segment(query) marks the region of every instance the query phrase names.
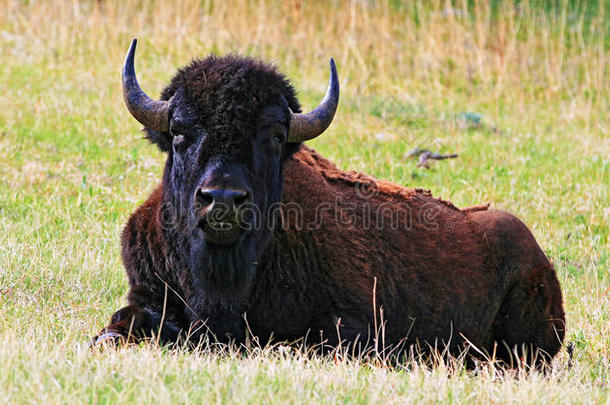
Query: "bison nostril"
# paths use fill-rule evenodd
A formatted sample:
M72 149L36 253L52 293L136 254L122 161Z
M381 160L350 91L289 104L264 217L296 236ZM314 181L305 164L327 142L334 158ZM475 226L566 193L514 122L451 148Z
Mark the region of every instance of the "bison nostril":
M214 202L214 194L212 190L203 189L199 189L197 192L196 198L198 203L202 205L204 207L206 207L210 205Z
M238 208L248 202L249 198L249 194L246 192L240 192L241 194L236 193L235 198L234 196L233 203L235 208Z

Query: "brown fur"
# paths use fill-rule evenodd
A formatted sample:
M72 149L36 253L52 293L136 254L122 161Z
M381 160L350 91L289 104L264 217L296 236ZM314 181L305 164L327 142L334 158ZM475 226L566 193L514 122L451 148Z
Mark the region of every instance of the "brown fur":
M449 345L453 353L459 351L467 340L482 350L508 361L512 360L511 352L505 349L522 345L545 352L547 358L554 356L561 346L564 335L564 317L561 292L554 270L525 225L512 215L478 206L461 210L450 203L435 198L426 190L406 188L354 172L345 172L307 147L302 147L285 165L284 203L297 202L303 209L303 224L321 223L319 229L299 229L299 224L286 223L276 232L257 267L256 278L242 313L223 307L213 320L186 307L182 302L193 303L197 294L188 273L177 274L166 270L172 257L157 219L161 206L162 189L156 190L131 218L123 234L123 255L131 284L130 308L152 307L148 321L131 324L135 309L113 316L113 323L105 330L156 330L166 288L162 280L170 286L162 335L168 340L174 340L195 322L204 321L219 341L226 335L243 342L245 336L243 314L253 335L264 341L274 336L276 340L293 340L309 335L310 343L319 343L319 333L331 346L338 344L337 323L342 340L352 344L372 339L375 317L385 325L385 343L388 348L404 343L418 342L422 345ZM382 205L408 208L412 215L410 229L405 230L405 218L398 218L399 229L365 227L365 217L356 210L352 225L339 226L335 216L344 214L347 202L361 207L368 204L373 211ZM340 199L337 206L316 215L316 207ZM359 195L353 191L372 182L372 195ZM378 307L374 315L374 299ZM146 294L139 291L145 285Z
M341 343L358 352L376 348L398 355L415 343L424 349L436 346L457 353L468 345L475 345L479 353L495 354L507 362L515 360L513 353L531 363L535 349L542 351L539 359L555 356L565 334L561 291L553 268L526 226L512 215L480 205L462 210L422 189L410 189L355 172L346 172L302 144L289 142L291 112L301 111L293 86L276 68L254 59L233 56L198 59L178 72L160 98L171 101L168 132L146 129L148 139L168 154L161 184L129 220L122 236L122 255L130 286L128 306L115 313L101 338L136 339L157 336L164 342L197 341L210 336L220 342L245 342L249 332L261 342L305 340L307 345L318 344L326 351ZM235 221L231 239L220 237L210 229L210 201L200 197L209 188L217 191L240 190L258 210Z

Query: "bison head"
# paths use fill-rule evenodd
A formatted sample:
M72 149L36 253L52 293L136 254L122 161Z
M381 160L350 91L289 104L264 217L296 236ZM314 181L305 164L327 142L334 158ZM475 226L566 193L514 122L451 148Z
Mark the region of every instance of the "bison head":
M192 273L205 285L213 284L215 292L223 286L233 291L246 288L253 275L256 263L270 238L273 226L271 207L281 199L283 162L298 149L300 142L318 136L330 125L338 104L339 90L336 68L332 59L330 81L327 93L321 104L309 113L302 114L293 86L276 68L257 60L234 55L225 57L210 56L180 69L163 92L159 101L153 100L144 93L137 81L134 67L135 39L126 56L123 71L123 94L128 110L145 128L147 138L167 154L163 183L164 222L172 225L167 228Z

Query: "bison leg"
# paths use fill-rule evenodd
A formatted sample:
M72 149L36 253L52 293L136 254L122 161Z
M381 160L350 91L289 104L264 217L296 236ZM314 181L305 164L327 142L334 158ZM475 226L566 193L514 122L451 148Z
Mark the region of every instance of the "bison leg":
M484 238L492 251L500 282L498 291L504 291L502 303L493 323L492 332L496 345L495 352L497 357L514 366L522 361L529 365L543 366L560 350L565 333L565 320L560 286L554 269L529 230L519 219L503 211L480 211L473 214L473 218L483 229ZM495 350L491 346L490 353Z
M146 308L130 305L115 312L111 318L110 324L101 330L99 334L92 339L91 344L95 345L107 342L111 342L115 344L130 342L136 342L143 339L154 338L163 343L168 343L177 342L181 329L171 322L164 318L164 314Z
M524 362L529 365L542 366L549 362L561 348L565 331L561 292L553 267L550 264L546 266L538 266L525 273L523 278L511 289L494 321L494 333L497 344L496 352L498 357L502 360L513 366L520 362Z
M128 297L129 305L115 312L111 318L110 323L92 340L91 344L96 344L109 341L114 343L135 342L144 339L154 338L162 343L173 343L177 341L180 335L181 329L179 325L181 324L180 309L170 296L161 296L161 292L154 294L153 289L140 286L131 288Z

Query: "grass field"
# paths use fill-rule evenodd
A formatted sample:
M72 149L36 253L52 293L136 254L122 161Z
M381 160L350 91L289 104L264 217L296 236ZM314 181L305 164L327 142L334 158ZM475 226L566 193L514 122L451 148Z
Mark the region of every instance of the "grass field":
M0 0L0 401L8 403L137 402L256 402L295 403L325 402L610 403L610 2L576 1L489 2L485 1L351 1L248 1L220 2L184 0L174 2L34 0L24 1ZM156 96L178 67L207 53L239 52L276 62L293 80L307 109L317 103L326 88L328 57L336 57L343 93L335 124L311 145L343 168L355 169L408 186L430 188L435 195L463 206L485 202L517 214L529 225L538 241L555 264L563 288L567 322L566 341L573 344L573 361L563 349L549 374L501 371L488 364L473 373L451 364L431 368L414 363L393 370L374 362L311 357L285 348L253 350L248 356L169 350L152 345L100 352L88 350L84 344L124 302L127 285L119 254L119 233L128 216L158 183L165 158L143 139L139 126L123 106L119 74L126 47L136 35L140 41L136 63L141 85ZM435 163L427 171L406 155L415 147L459 154L459 158Z

